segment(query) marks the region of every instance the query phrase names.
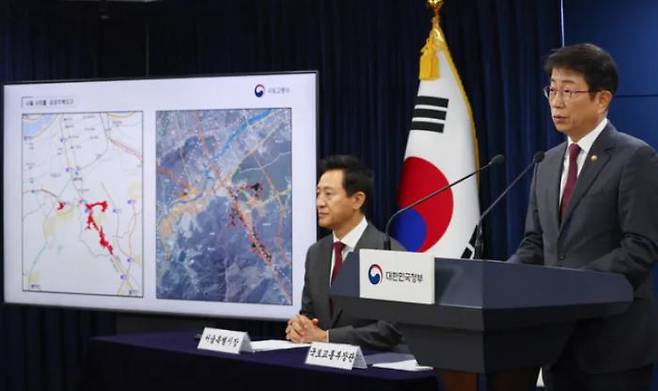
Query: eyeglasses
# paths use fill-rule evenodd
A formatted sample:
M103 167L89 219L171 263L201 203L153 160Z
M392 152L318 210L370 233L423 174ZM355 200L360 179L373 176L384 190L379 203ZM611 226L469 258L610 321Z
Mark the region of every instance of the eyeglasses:
M545 86L542 90L545 97L549 100L553 99L559 95L565 103L569 101L574 97L575 94L594 92L590 90L581 90L583 91L568 89L570 88L559 89L549 86Z

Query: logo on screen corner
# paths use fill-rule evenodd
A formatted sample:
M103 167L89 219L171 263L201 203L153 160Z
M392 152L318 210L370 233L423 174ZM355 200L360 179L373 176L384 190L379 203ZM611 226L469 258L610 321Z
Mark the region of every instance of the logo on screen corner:
M369 267L368 272L368 278L371 284L376 285L380 284L382 282L383 272L382 268L377 264L373 264Z
M265 86L261 84L257 84L254 89L254 94L259 98L263 96L265 92Z

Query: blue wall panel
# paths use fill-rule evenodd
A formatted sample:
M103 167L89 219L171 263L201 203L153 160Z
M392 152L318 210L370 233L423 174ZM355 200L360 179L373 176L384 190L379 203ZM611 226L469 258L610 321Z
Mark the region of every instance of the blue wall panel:
M621 131L642 139L653 146L654 148L658 149L658 95L654 96L638 97L618 96L614 98L609 113L609 118L616 127Z
M658 150L658 47L655 42L658 37L658 0L631 0L623 2L616 0L601 0L594 2L590 0L564 0L564 13L565 43L592 42L607 49L615 59L619 67L620 77L620 86L610 111L610 118L618 128L646 141Z
M619 95L658 94L658 47L656 43L658 36L658 0L630 0L626 1L610 0L564 0L564 14L565 40L566 44L581 42L591 42L601 46L608 50L615 59L619 67L621 79Z

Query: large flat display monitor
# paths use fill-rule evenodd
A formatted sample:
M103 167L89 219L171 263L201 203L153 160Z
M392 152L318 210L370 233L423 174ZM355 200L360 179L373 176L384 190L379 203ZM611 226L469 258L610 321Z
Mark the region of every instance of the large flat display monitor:
M15 303L150 312L285 320L300 308L305 251L316 238L315 202L317 110L317 76L315 72L156 79L22 83L4 85L4 301Z

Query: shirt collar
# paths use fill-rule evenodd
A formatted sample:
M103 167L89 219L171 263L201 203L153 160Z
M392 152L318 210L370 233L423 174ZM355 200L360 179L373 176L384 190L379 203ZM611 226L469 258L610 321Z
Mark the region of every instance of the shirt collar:
M583 137L577 142L578 145L584 153L583 155L586 157L593 144L606 126L608 122L607 118L604 118L593 130ZM574 142L568 137L568 147Z
M347 234L340 240L344 245L350 249L354 249L359 240L365 231L368 225L367 218L363 217L359 224L358 224ZM333 242L340 241L333 232Z

